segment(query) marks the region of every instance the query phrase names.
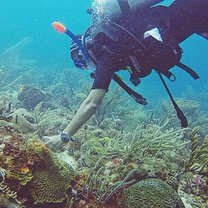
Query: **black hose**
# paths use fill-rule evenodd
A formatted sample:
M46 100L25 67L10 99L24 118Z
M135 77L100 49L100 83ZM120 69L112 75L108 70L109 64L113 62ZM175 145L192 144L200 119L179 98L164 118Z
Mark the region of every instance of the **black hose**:
M165 84L165 80L163 78L161 73L159 71L158 73L160 78L169 96L176 111L177 115L177 116L180 120L181 121L181 125L183 128L187 128L188 126L188 122L186 117L182 111L177 104L172 96L172 95L166 83Z

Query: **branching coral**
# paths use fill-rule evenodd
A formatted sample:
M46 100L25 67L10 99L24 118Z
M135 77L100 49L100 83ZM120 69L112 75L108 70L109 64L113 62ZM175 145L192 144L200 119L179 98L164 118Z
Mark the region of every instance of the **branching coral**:
M177 99L177 102L186 116L188 120L189 126L189 128L193 128L200 125L201 129L200 134L204 137L207 133L208 135L208 115L205 107L202 111L203 107L201 107L202 103L198 101L194 100L181 99ZM169 125L170 123L170 126L178 128L180 126L179 121L174 111L175 111L173 107L169 104L167 102L163 104L163 110L164 110L166 114L162 117L165 119L169 118L170 120Z
M95 115L98 127L100 125L103 120L107 117L111 117L110 118L119 116L121 119L125 117L125 115L129 114L130 110L130 106L127 107L127 103L126 100L124 101L125 98L121 95L124 95L121 93L123 93L120 88L117 88L109 94L103 102L99 109L97 111ZM125 101L125 106L123 106L123 104Z
M177 103L184 112L185 113L189 116L191 116L195 114L198 109L199 109L201 104L200 103L200 102L194 100L182 99L176 99L176 101ZM163 108L168 114L172 114L172 113L174 110L173 106L169 103L165 103L163 106Z
M139 124L135 131L133 137L127 141L120 139L119 141L115 139L111 140L108 144L107 148L109 152L116 152L114 153L123 156L125 156L129 158L137 157L141 158L150 155L156 156L158 153L166 151L173 151L177 149L183 148L186 143L182 142L181 139L182 138L185 131L186 130L182 129L176 130L172 128L166 130L166 126L168 125L169 120L168 120L161 126L157 126L153 125L147 126L144 128Z
M178 99L176 100L178 105L182 108L183 111L189 115L193 115L200 107L201 103L197 101L193 100L182 99Z
M7 184L5 175L7 174L5 169L0 168L0 207L10 207L23 208L23 206L21 202L17 200L17 192L14 191L10 189L9 185Z
M27 60L27 61L21 58L20 57L20 53L22 49L32 41L29 37L26 37L24 38L14 45L4 50L4 51L1 57L2 57L2 61L5 65L9 65L10 66L14 69L18 69L21 70L24 65L24 64L29 63L29 60Z
M3 65L1 65L0 68L0 78L1 76L0 84L0 88L2 91L2 87L5 85L7 73L6 67Z
M1 92L0 95L0 120L3 120L7 122L10 122L12 118L12 116L10 115L13 110L13 106L15 102L15 101L12 95L11 95L7 92Z
M114 138L104 137L99 138L95 136L89 134L85 140L81 147L80 160L83 166L90 166L96 163L97 159L105 155L110 160L112 156L119 157L124 161L143 160L143 158L148 156L152 157L156 157L167 152L171 152L175 153L177 151L184 148L184 147L187 142L184 142L182 139L186 131L185 129L181 129L177 130L172 128L168 128L169 124L169 119L161 126L151 124L145 125L140 123L133 133L129 135L124 133L120 135L117 134Z
M188 159L185 163L184 170L181 174L188 172L193 172L191 173L198 174L208 176L208 137L205 137L205 138L202 144L200 141L201 141L201 137L199 135L200 127L196 127L190 132L189 137L191 143L190 146L190 150Z
M140 169L144 168L149 171L148 166L150 160L158 164L149 172L151 176L160 178L165 181L171 178L180 167L175 167L174 161L169 162L165 155L172 152L173 155L177 155L177 152L183 151L187 143L184 139L187 133L187 129L175 129L169 127L169 119L162 123L164 124L158 125L152 123L144 124L146 123L139 124L137 128L130 134L126 134L124 133L113 138L101 137L99 138L92 135L87 137L81 146L81 150L79 163L80 167L87 167L89 175L87 180L85 180L83 189L85 194L91 199L95 199L102 203L107 203L113 200L115 195L119 197L118 192L121 192L135 181L122 181L128 173L136 169ZM173 173L167 168L171 168L174 167ZM93 168L89 168L94 164L95 164Z
M81 149L79 163L80 167L90 167L94 164L96 165L92 168L87 182L89 193L92 193L94 189L97 195L101 195L108 190L110 183L120 180L133 169L138 167L138 165L144 162L143 166L149 170L147 167L149 163L147 159L151 160L155 164L154 168L149 171L153 172L155 171L159 172L159 168L163 169L168 169L168 167L174 167L174 171L178 171L178 165L176 168L174 161L166 161L165 153L172 153L176 154L176 151L183 150L187 143L182 140L186 130L182 129L176 130L172 128L168 128L169 120L168 120L161 126L150 124L145 126L141 126L145 124L140 124L131 135L122 135L112 138L99 138L91 136L81 145Z
M106 150L104 146L103 141L102 139L99 139L95 137L92 137L92 138L83 143L82 147L81 145L80 160L79 158L80 165L91 167L92 165L96 163L97 159L98 158L99 158L106 154Z
M17 193L14 191L10 190L10 189L6 183L4 182L6 181L2 181L1 183L0 181L0 192L1 192L6 196L4 197L9 198L16 199L17 197Z

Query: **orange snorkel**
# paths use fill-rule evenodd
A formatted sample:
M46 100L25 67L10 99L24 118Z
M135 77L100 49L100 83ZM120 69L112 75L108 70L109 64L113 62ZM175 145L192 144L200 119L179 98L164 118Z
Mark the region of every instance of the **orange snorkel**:
M74 40L79 47L81 49L82 53L87 61L89 60L89 56L84 46L82 41L73 33L67 29L64 25L59 22L56 21L52 23L52 27L57 31L61 33L65 33L66 34L73 40Z
M52 23L53 28L57 31L61 33L65 33L67 30L67 29L64 25L60 23L55 21L55 22Z

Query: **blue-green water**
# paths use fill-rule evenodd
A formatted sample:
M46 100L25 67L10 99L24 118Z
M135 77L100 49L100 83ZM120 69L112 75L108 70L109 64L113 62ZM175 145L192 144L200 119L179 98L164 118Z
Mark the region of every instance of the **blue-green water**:
M86 29L90 22L90 18L88 14L87 16L86 9L89 7L90 3L89 1L83 1L53 0L54 1L45 0L41 1L35 0L30 1L24 0L17 1L13 0L4 1L6 0L1 0L0 24L1 44L0 49L1 51L6 48L14 44L20 40L24 37L29 37L33 39L33 42L25 50L28 56L39 60L48 63L63 63L67 64L69 55L68 53L70 42L67 38L58 34L52 29L51 24L53 21L58 20L64 23L71 29L76 33L82 33Z
M43 66L48 65L52 71L54 65L62 67L73 66L72 62L69 58L69 51L70 41L66 36L59 34L51 28L51 23L55 20L60 21L67 25L74 33L83 33L89 25L91 21L90 17L85 10L90 6L91 2L87 0L52 0L54 1L45 0L41 1L37 0L28 1L24 0L0 0L1 5L0 20L0 52L3 52L7 48L15 44L23 38L26 37L30 37L33 41L23 49L22 56L36 60ZM184 96L185 90L190 84L196 92L207 90L208 64L207 66L208 46L208 41L194 34L193 36L184 41L181 45L184 51L182 61L197 71L201 78L195 82L189 75L175 68L173 71L177 77L177 82L169 84L175 96ZM142 80L142 84L140 86L140 92L147 95L147 97L161 97L166 96L159 80L153 72L152 75ZM163 4L169 5L172 1L165 1Z

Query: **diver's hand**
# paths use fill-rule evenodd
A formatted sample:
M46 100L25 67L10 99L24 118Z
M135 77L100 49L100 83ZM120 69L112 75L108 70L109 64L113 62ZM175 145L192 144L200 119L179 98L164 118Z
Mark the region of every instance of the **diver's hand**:
M60 139L63 140L61 141L65 143L72 142L77 143L80 141L78 139L73 136L68 136L65 132L61 132L60 137Z
M44 136L42 139L45 144L50 148L54 150L57 150L62 148L65 144L60 138L60 135L55 135L53 136Z

